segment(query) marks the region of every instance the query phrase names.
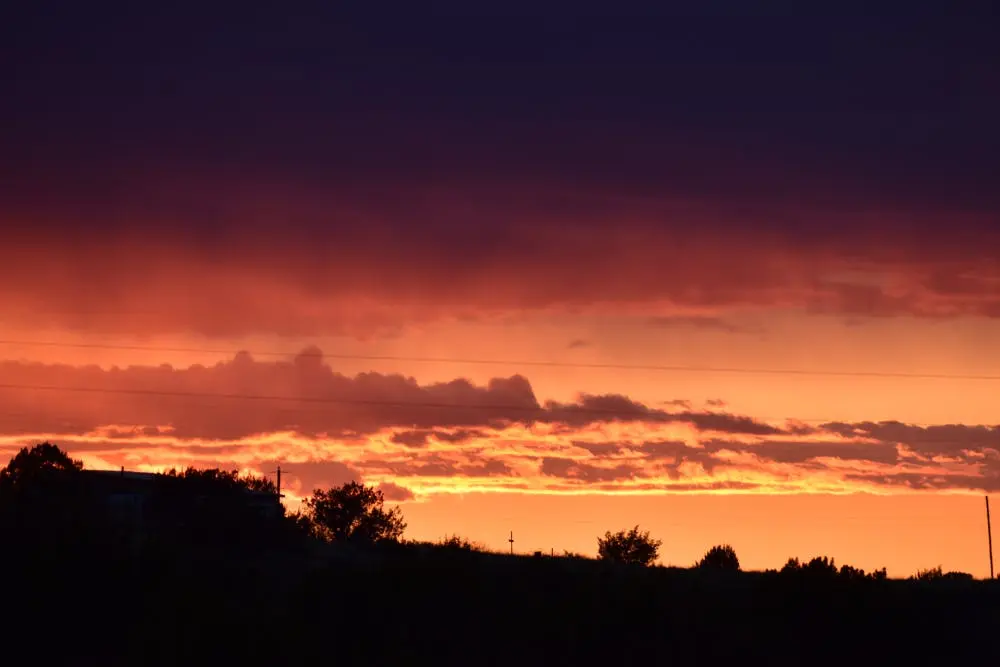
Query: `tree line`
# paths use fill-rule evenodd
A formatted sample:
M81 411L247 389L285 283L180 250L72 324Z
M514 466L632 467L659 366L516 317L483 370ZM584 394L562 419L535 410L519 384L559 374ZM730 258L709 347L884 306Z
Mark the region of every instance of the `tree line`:
M353 481L326 489L315 489L295 513L286 513L282 505L277 517L264 517L247 506L242 495L248 493L278 494L271 480L233 471L188 468L155 475L143 521L148 539L163 544L197 543L242 547L310 542L368 547L404 543L406 523L399 507L387 507L382 490ZM83 464L48 442L22 448L0 472L0 526L6 534L45 541L59 538L92 540L122 532L121 527L105 519L105 512L82 478ZM609 531L597 538L597 560L627 566L650 567L657 562L663 542L637 526L615 532ZM830 558L818 557L803 563L791 557L780 570L768 570L785 576L851 581L886 580L885 568L869 572L846 564L838 568ZM741 572L740 561L733 547L725 543L711 547L695 565L698 570ZM432 545L448 551L487 552L485 547L453 534ZM922 581L973 579L968 573L942 571L940 567L919 572L911 578ZM565 552L564 556L586 557Z

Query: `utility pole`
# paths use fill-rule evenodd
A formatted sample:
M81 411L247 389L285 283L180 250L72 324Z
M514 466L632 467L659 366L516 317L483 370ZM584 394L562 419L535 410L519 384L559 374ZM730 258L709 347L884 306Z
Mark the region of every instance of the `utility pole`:
M279 499L282 497L281 492L281 469L279 464L276 470L276 485L277 495Z
M989 497L985 495L986 510L986 514L988 537L990 568L990 580L994 579L994 568L992 546L991 523L990 518Z
M508 541L510 544L510 554L513 555L513 548L514 540L512 530Z

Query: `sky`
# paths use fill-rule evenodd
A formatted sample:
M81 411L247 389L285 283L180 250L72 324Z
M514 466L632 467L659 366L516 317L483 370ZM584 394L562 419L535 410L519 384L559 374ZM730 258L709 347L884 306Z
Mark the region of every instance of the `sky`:
M145 470L215 466L272 475L280 464L289 508L313 490L354 479L379 486L408 519L407 537L433 540L455 532L502 550L513 530L516 550L595 553L597 535L639 524L664 540L662 563L688 566L713 544L731 542L747 568L779 567L788 558L820 555L901 576L936 565L983 575L988 572L983 495L1000 490L1000 190L1000 66L995 9L971 6L961 13L920 1L882 12L778 2L753 11L744 3L510 3L490 8L454 2L302 5L282 8L251 2L227 7L58 5L7 8L0 29L0 313L0 461L24 445L50 439L92 467Z

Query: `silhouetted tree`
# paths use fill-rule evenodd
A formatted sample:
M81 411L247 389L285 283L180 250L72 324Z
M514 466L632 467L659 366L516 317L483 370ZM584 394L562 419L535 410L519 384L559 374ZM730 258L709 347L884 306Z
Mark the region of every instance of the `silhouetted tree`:
M310 517L301 509L294 513L287 515L287 519L292 528L292 532L300 537L313 538L318 538L315 527Z
M823 556L824 557L815 557L803 566L802 570L808 574L813 574L819 576L832 576L838 574L838 570L835 564L834 559Z
M717 545L708 550L701 560L697 563L697 567L704 569L710 569L734 571L740 571L740 563L734 549L729 545Z
M910 578L913 580L925 581L942 579L944 575L941 567L937 565L937 567L924 570L920 570Z
M803 576L815 579L835 579L840 575L833 558L823 557L815 557L806 563L802 563L796 558L792 558L788 560L781 570L779 574L788 575L796 575Z
M13 491L19 488L27 488L32 485L62 480L82 469L82 462L72 459L56 445L45 442L29 448L22 448L0 472L0 491Z
M793 574L800 571L802 567L801 563L797 557L790 558L781 569L779 574Z
M13 531L24 546L33 545L38 549L45 542L52 550L89 541L95 544L99 536L98 524L101 517L81 478L82 462L73 459L55 445L45 442L29 448L22 448L0 472L0 521L3 531Z
M824 580L833 580L849 582L864 581L881 581L887 579L886 568L881 568L869 573L860 568L845 564L838 569L833 559L825 557L816 557L806 563L802 563L796 558L790 558L779 572L783 575L797 575Z
M848 581L867 581L869 580L878 581L887 579L886 568L875 570L870 573L866 573L864 569L844 564L840 569L838 575L842 579Z
M303 514L311 523L315 535L327 541L356 541L365 542L398 541L406 526L399 508L385 509L383 491L351 481L341 486L324 490L316 490L311 497L305 500Z
M647 566L654 562L658 556L661 541L650 537L649 531L640 531L638 525L630 530L624 530L614 533L606 532L603 538L598 538L598 556L602 560L626 564L635 564Z

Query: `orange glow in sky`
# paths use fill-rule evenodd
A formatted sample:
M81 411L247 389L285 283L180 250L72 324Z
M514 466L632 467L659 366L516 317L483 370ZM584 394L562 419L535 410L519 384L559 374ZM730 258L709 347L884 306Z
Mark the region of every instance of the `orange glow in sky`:
M313 488L358 478L383 486L392 502L401 502L412 539L435 539L455 532L502 550L512 529L519 549L594 553L598 533L639 524L665 539L664 564L688 565L715 542L733 543L747 568L780 567L786 558L824 555L866 568L886 566L895 576L938 565L982 575L987 571L981 484L995 477L999 432L989 425L996 382L986 379L893 377L895 372L957 376L998 374L1000 329L990 321L959 328L936 322L885 323L862 326L788 314L771 317L769 330L749 319L745 329L705 331L698 327L649 327L640 320L609 326L591 317L562 317L539 321L440 323L384 340L259 338L220 341L181 337L134 341L105 337L93 348L94 337L53 334L42 339L57 345L13 345L25 332L5 331L5 382L22 386L103 387L107 394L5 389L5 425L0 452L45 439L58 443L91 467L160 470L174 466L218 466L269 475L281 464L290 509ZM471 400L499 408L518 404L528 390L542 407L549 399L571 406L582 394L620 395L662 413L746 417L750 424L691 423L688 417L614 420L614 404L517 423L496 423L489 420L525 418L517 413L444 415L442 406ZM806 369L815 375L663 370L672 365L738 369ZM477 400L468 394L419 389L460 378L487 389ZM334 355L296 363L282 353L317 344ZM846 425L896 419L908 429L849 432ZM181 396L140 396L114 392L135 387L176 392ZM461 360L549 360L563 365L469 363ZM345 390L348 397L390 403L379 407L337 403ZM847 369L875 370L887 376L825 376ZM493 386L489 380L523 374L524 384ZM429 404L398 420L398 411L413 402ZM328 384L333 370L343 374L347 388ZM967 425L946 432L920 431L934 425ZM233 362L238 349L251 350L248 362ZM645 366L639 369L601 368L600 364ZM401 372L413 380L382 380ZM332 402L296 401L319 396Z
M648 17L541 10L528 22L504 3L464 3L460 16L374 14L357 23L339 7L310 16L175 12L99 14L87 9L17 22L0 116L0 463L23 446L48 439L94 468L218 467L272 475L280 464L290 508L315 489L354 480L379 486L409 520L408 537L433 539L456 533L503 550L512 529L519 549L594 552L596 535L640 524L664 540L664 563L689 564L715 543L730 542L749 568L779 567L790 557L833 556L840 562L907 575L927 566L987 574L983 495L1000 492L1000 190L996 187L1000 108L994 25L980 18L843 12L737 12L654 12Z

